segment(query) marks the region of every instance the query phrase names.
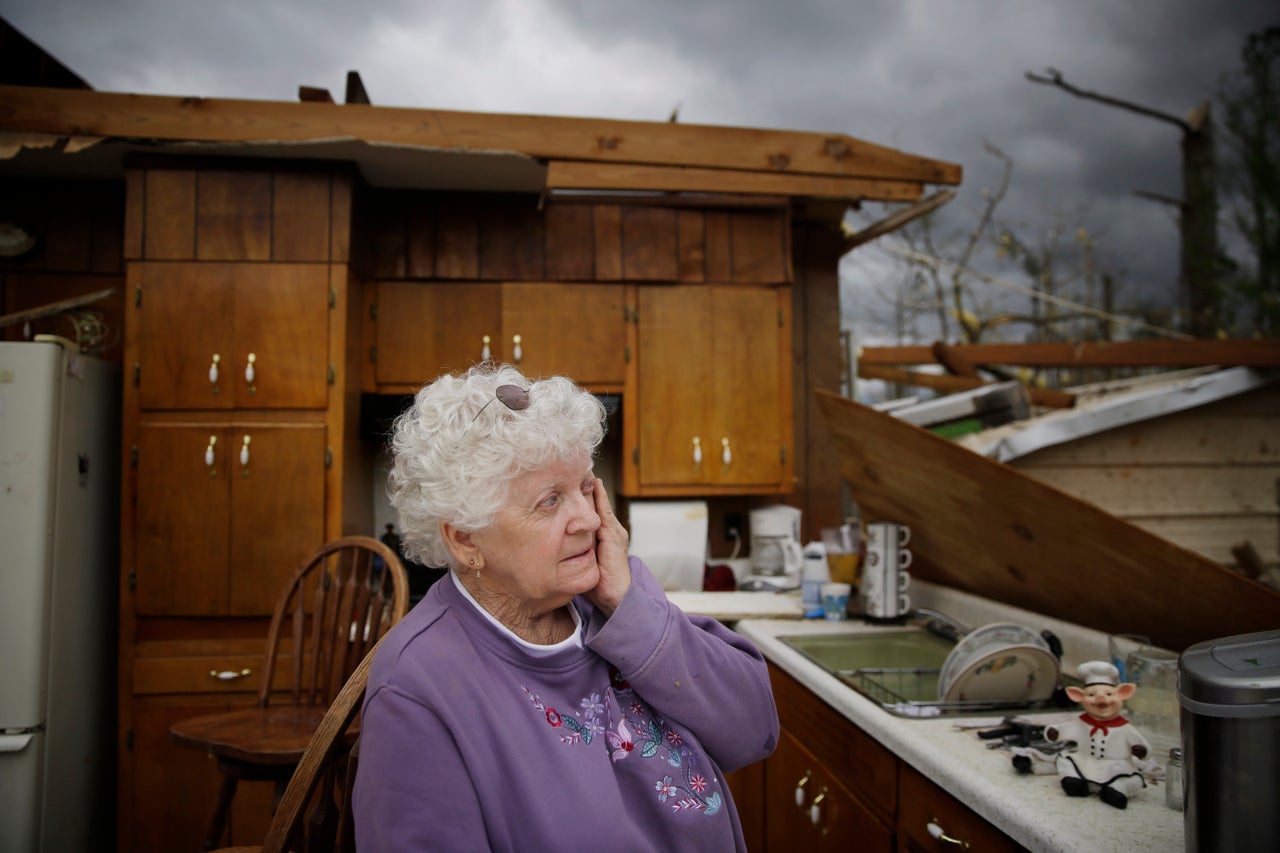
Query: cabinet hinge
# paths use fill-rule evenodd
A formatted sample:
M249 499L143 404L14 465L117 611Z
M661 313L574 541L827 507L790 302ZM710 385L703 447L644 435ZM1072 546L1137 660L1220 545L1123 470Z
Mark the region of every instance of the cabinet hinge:
M783 465L785 465L787 461L787 449L784 447L780 449L780 460Z
M336 384L336 369L334 365L330 364L328 366L327 377L328 383L331 387Z
M135 307L140 307L142 302L142 287L140 283L135 286Z
M328 294L328 298L329 308L332 309L336 308L337 296L336 289L330 287Z
M134 741L134 730L131 728L126 731L126 749L129 753L133 751Z
M370 320L376 321L378 317L378 310L377 303L375 302L370 304Z
M634 447L632 451L632 460L633 464L638 465L639 463L639 451L638 447Z
M138 458L139 454L137 445L133 445L131 448L131 468L136 469L138 465Z
M631 360L631 351L629 345L624 346L624 363L629 364Z
M333 462L332 448L326 447L324 460L326 470L331 469Z
M777 315L778 319L778 323L779 329L783 327L785 322L784 313L780 308Z
M373 344L370 348L370 361L376 363L377 361L377 346Z
M136 572L131 570L129 573L128 583L130 592L136 591Z
M135 388L140 386L140 363L135 363L133 367L133 383Z

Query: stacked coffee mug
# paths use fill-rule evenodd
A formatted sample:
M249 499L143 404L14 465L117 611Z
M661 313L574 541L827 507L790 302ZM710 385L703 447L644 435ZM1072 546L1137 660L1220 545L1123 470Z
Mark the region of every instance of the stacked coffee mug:
M912 553L906 547L910 540L910 528L906 525L889 522L867 523L867 540L860 593L864 616L870 620L893 621L905 616L911 611L911 600L907 593L910 583L910 575L906 570L912 563Z

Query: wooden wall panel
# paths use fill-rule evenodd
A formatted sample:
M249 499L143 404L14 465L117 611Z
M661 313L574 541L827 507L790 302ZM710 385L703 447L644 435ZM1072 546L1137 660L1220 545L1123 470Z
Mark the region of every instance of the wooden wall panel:
M330 218L329 259L332 263L351 264L351 233L354 221L352 177L348 174L342 173L332 175L330 183Z
M143 222L144 235L143 256L149 260L190 260L195 258L196 212L196 172L192 169L150 169L145 175Z
M700 282L705 280L705 214L698 210L679 210L677 214L677 255L678 277L681 282Z
M479 224L477 204L473 196L449 195L440 200L436 238L436 277L447 279L473 279L479 277Z
M123 256L130 261L144 258L143 239L147 174L143 169L127 168L125 174L125 199L123 249Z
M712 282L724 283L732 281L732 245L730 227L730 215L727 210L706 211L704 228L705 234L705 276L707 281Z
M675 210L655 207L624 207L622 213L623 277L630 281L674 281L678 279L677 251L677 227Z
M530 198L500 196L482 205L479 226L479 278L489 280L526 280L545 278L543 217Z
M594 221L595 275L599 281L619 281L623 280L621 207L617 205L595 205L593 217Z
M554 204L545 208L545 266L547 279L562 281L585 281L593 278L594 266L594 241L593 206L585 204Z
M217 261L267 261L271 259L272 210L272 177L270 172L201 170L197 176L196 231L196 256L198 260Z
M406 243L406 277L413 279L422 279L433 278L436 273L436 265L437 213L435 200L427 198L410 205L406 215L405 239Z
M734 211L731 216L732 256L732 278L734 282L751 283L768 283L788 280L786 260L788 256L786 219L779 211Z
M406 204L405 195L398 193L379 194L372 204L367 205L363 212L367 219L367 232L362 237L369 255L369 272L373 277L398 279L406 277L406 247L407 239L404 213Z
M280 172L273 175L272 199L271 246L270 258L275 261L328 261L330 257L331 180L329 175L287 172Z

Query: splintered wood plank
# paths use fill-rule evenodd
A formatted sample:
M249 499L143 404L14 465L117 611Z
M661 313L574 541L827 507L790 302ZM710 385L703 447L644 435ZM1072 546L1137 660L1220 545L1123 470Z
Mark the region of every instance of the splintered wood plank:
M1015 466L1019 471L1118 515L1184 515L1274 512L1276 507L1276 486L1280 479L1280 464L1267 465L1179 465L1139 466L1105 465L1096 467L1039 465L1032 467Z
M818 404L831 430L852 495L868 520L893 520L912 527L913 574L925 579L1106 632L1134 632L1150 636L1158 645L1177 650L1208 639L1275 628L1280 622L1280 592L1249 580L1224 567L1004 465L898 419L829 392L817 391Z

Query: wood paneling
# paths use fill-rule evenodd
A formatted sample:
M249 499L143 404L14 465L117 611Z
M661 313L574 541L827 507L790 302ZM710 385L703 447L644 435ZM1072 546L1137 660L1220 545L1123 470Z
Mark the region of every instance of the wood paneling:
M596 278L602 281L623 281L622 250L622 230L621 223L622 209L619 205L602 204L594 207L594 222L595 272Z
M196 220L196 171L192 169L152 169L145 172L145 196L143 212L144 232L143 257L153 260L189 260L195 258Z
M201 170L197 176L196 256L198 260L217 261L265 261L271 258L272 211L272 180L269 172Z
M330 256L331 180L330 175L285 172L273 175L271 235L271 259L277 261L328 261Z
M546 245L545 252L546 274L547 279L561 281L586 281L592 279L594 274L594 231L593 206L585 204L558 204L547 207L545 213Z
M479 278L489 280L524 280L544 278L544 252L543 219L532 197L507 197L503 196L490 201L482 206L479 233Z
M706 211L704 228L705 236L705 276L707 281L723 283L733 281L733 253L730 226L730 212L721 210Z
M698 210L678 210L677 215L677 257L678 279L682 282L700 282L705 280L705 214Z
M406 277L412 279L423 279L434 278L436 269L437 213L435 199L422 199L418 203L410 205L406 214L405 245L406 252L405 271Z
M732 211L731 216L732 262L732 278L734 282L749 283L765 283L789 280L788 267L789 252L787 222L785 216L775 211Z
M474 196L461 196L449 195L441 198L436 238L436 274L438 278L455 279L473 279L479 277L479 212Z
M679 273L677 258L678 235L675 210L653 207L639 207L629 206L622 209L622 276L629 281L676 281Z

